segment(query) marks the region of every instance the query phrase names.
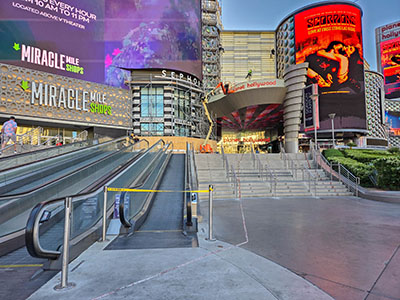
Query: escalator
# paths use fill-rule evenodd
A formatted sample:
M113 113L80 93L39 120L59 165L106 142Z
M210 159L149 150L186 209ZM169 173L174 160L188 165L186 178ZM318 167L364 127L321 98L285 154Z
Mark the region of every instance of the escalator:
M0 157L0 170L4 170L36 162L42 160L68 153L84 148L101 143L98 139L88 139L88 140L76 142L60 146L55 146L42 149L34 151L16 154L11 156ZM105 142L105 140L101 142Z
M64 226L64 198L50 200L53 196L48 199L37 204L30 213L27 225L25 238L26 246L18 249L0 257L0 275L4 269L10 276L0 276L0 283L4 287L0 291L0 298L5 299L25 299L33 292L41 286L58 271L60 264L60 253L62 249ZM114 168L109 170L95 181L91 181L81 190L74 190L72 194L73 204L71 235L70 255L73 259L99 238L99 223L101 223L104 185L126 186L142 172L144 166L152 165L154 170L155 163L163 158L168 146L164 146L161 140L150 148L146 140L142 140L138 143L129 145L120 149L125 155L124 161ZM107 216L112 212L112 200L115 195L111 193L107 205ZM80 179L86 179L94 169L81 170ZM15 284L19 284L24 287L15 291ZM112 159L114 164L118 160Z
M119 199L119 215L123 219L120 237L116 240L134 238L134 243L142 248L173 247L192 247L197 246L196 232L197 225L192 218L191 205L192 193L131 193L112 191L105 192L105 187L126 188L136 188L152 190L160 188L177 191L188 190L195 188L190 182L187 156L180 154L172 154L172 145L159 141L137 156L120 165L110 173L94 182L79 193L69 197L72 203L69 255L71 261L101 237L102 227L102 215L105 208L108 223L116 211L115 202ZM31 293L47 281L61 266L65 215L64 208L65 197L40 202L31 211L26 227L25 242L27 246L0 258L0 272L2 264L21 262L26 265L37 266L24 272L16 267L16 279L24 284L24 290L28 285ZM5 293L4 298L25 299L24 297L15 297L15 293L9 288L9 294ZM5 279L4 285L8 286L15 279ZM156 244L156 239L164 242Z
M184 232L184 205L186 194L181 192L185 189L185 154L172 154L165 171L158 189L164 191L177 191L175 192L164 192L156 193L151 207L143 224L135 230L133 235L121 235L108 245L106 250L133 249L173 248L196 247L197 243L196 235ZM137 199L137 193L132 192L130 198Z
M8 191L8 195L0 195L0 256L22 246L24 239L24 230L30 211L37 203L53 198L61 197L83 191L95 182L123 164L137 156L142 152L140 144L148 143L143 141L136 145L128 144L125 138L121 138L106 143L93 146L49 159L25 165L10 171L0 173L1 182L0 187ZM7 185L17 186L17 190L23 193L11 194L15 192Z

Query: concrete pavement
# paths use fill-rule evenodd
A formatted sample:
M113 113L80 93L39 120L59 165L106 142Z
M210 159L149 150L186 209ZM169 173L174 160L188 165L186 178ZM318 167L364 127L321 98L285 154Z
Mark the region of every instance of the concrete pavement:
M256 299L299 299L320 300L332 298L311 283L286 269L264 258L237 246L219 241L211 242L206 240L207 227L204 221L200 226L198 248L179 248L135 250L103 250L108 243L96 243L70 264L69 282L76 283L75 287L57 292L53 289L60 281L60 273L31 296L30 300L61 299Z

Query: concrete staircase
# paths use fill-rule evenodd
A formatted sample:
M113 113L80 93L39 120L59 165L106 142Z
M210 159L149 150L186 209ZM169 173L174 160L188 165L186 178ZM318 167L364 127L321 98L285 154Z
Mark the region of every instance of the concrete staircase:
M197 173L199 184L199 190L207 190L211 183L214 187L214 193L213 195L215 199L228 199L235 198L235 192L233 183L229 182L224 164L223 163L222 155L218 154L195 154L195 160L197 168ZM200 193L199 196L200 200L208 199L208 193Z
M301 153L297 154L286 154L290 158L286 162L280 154L255 154L257 160L254 160L251 154L226 154L229 166L234 168L238 182L238 197L244 198L257 197L281 197L330 196L345 196L352 195L341 182L333 181L327 176L323 170L317 168L312 162L309 157ZM214 198L235 198L235 190L233 182L229 182L223 162L222 155L198 154L196 157L200 188L208 189L208 184L213 184L215 188ZM259 164L261 164L263 169L263 173L260 177Z

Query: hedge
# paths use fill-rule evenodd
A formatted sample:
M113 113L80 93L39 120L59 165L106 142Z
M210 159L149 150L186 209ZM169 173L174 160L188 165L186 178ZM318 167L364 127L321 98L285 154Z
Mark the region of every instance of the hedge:
M381 158L376 161L374 165L378 172L378 177L377 179L379 187L386 188L393 190L400 190L400 158L396 157L387 157L385 158Z
M370 163L374 163L377 160L381 158L393 156L393 154L388 151L372 150L357 150L347 149L343 151L345 156L353 159L359 162L366 163L366 164Z
M330 157L344 157L344 155L340 150L331 148L329 149L327 149L323 150L323 155L328 159Z

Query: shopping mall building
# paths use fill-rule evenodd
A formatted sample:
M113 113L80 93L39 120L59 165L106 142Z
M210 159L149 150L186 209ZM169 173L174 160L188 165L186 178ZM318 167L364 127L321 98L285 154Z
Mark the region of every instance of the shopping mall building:
M400 110L399 83L391 81L389 87L387 78L398 69L379 63L381 73L369 70L363 54L362 13L360 6L347 1L323 2L302 8L282 19L274 31L224 31L221 20L221 8L218 1L176 1L157 0L150 3L130 4L119 1L96 0L96 6L86 3L68 6L71 12L68 16L59 8L22 1L5 0L0 3L0 31L2 42L0 46L0 122L4 122L11 115L15 116L19 125L18 134L22 134L34 128L42 127L44 136L62 135L67 142L83 132L88 132L89 136L119 136L132 132L139 136L176 137L203 142L210 127L202 101L207 94L208 108L216 124L211 137L214 149L217 141L231 152L244 151L254 143L260 151L275 151L282 141L289 152L296 152L315 136L314 123L318 140L327 144L331 142L333 130L337 143L342 144L352 141L361 146L390 146L400 146L398 119ZM391 42L390 34L396 27L386 27L376 46ZM313 87L308 94L303 92L306 86ZM214 89L222 81L224 88ZM251 68L252 74L246 77Z

